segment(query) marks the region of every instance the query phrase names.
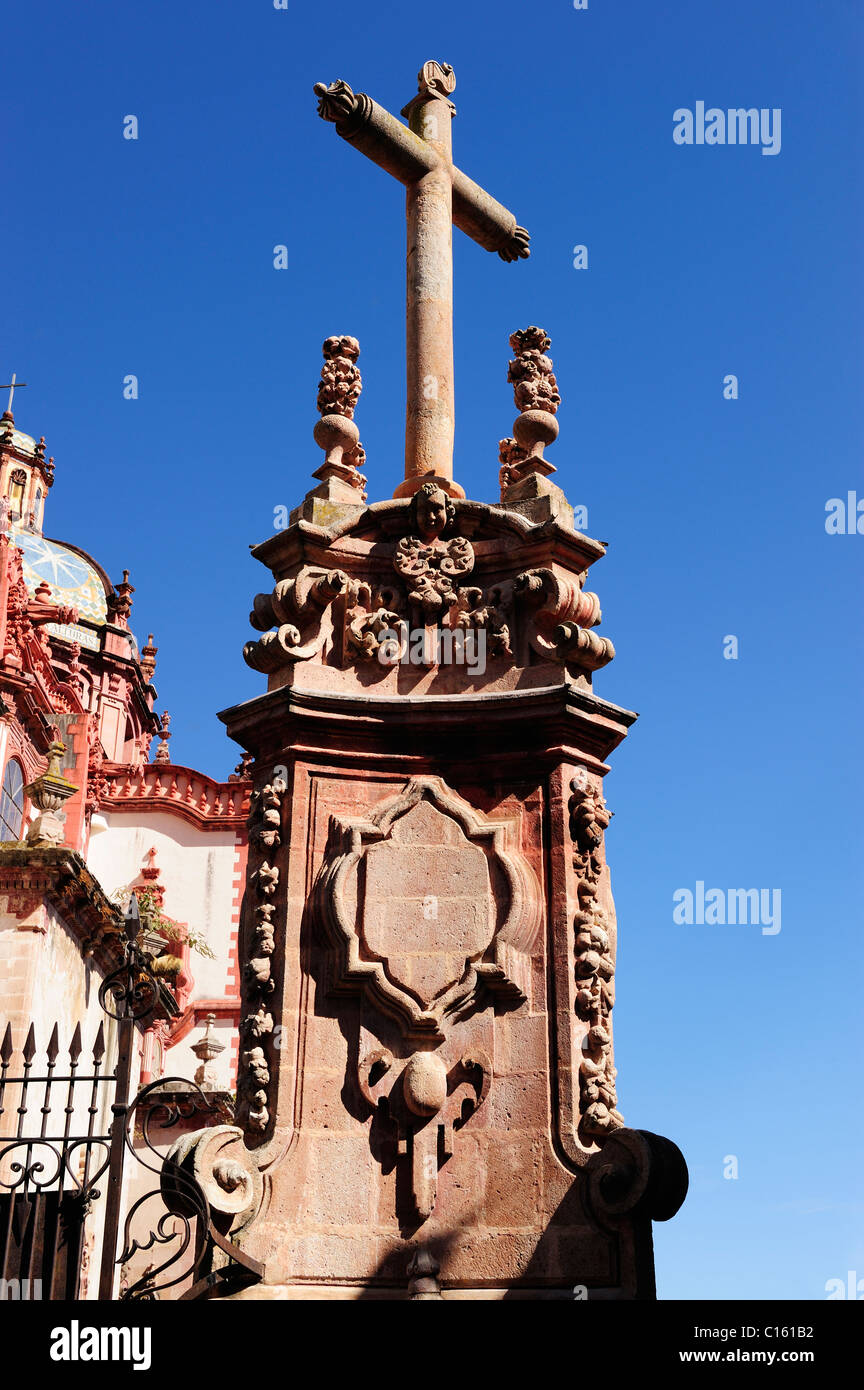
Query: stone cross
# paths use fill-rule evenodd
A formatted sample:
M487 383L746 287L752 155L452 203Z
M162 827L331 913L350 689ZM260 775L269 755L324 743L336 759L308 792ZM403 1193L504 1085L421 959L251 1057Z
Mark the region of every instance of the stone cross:
M319 114L336 125L337 132L406 186L407 246L407 400L404 480L393 495L407 497L433 476L450 496L463 497L465 492L453 480L454 410L452 308L452 227L454 223L485 249L497 252L506 262L529 256L529 233L517 224L514 216L452 163L451 122L456 110L448 95L456 88L451 65L426 62L418 75L418 94L403 109L407 127L364 93L355 94L345 81L315 85Z
M9 395L7 409L7 413L12 414L14 393L16 389L25 387L27 383L17 381L17 374L13 372L12 378L10 383L0 385L0 390L9 389Z

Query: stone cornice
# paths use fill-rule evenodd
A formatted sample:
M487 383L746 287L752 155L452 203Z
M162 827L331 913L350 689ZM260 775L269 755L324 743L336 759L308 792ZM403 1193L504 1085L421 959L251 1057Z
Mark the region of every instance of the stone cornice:
M120 909L110 901L80 855L67 847L36 847L6 843L0 845L0 892L7 895L29 895L40 898L54 910L79 944L83 958L91 957L99 969L106 974L118 967L123 959L124 928ZM150 1018L172 1018L177 1012L176 1004L168 989L160 988L159 1002Z
M428 750L430 732L446 741L447 759L494 755L501 764L510 759L523 760L527 754L548 765L570 756L577 760L588 753L601 764L618 745L638 716L633 713L567 681L553 685L480 694L425 696L364 696L282 687L221 712L218 717L227 725L230 736L260 757L278 751L271 747L273 729L293 729L295 741L324 748L336 759L339 755L339 731L350 727L353 744L369 751L385 751L393 740L407 750L415 733L418 749Z

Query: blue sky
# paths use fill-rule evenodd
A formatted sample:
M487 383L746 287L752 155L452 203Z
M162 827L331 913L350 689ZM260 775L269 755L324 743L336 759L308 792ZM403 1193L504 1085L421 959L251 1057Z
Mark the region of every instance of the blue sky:
M825 534L826 500L864 489L862 468L861 67L864 12L851 0L636 3L496 3L272 5L269 0L48 3L4 15L4 372L30 383L15 402L18 427L45 437L58 465L45 531L89 549L117 580L126 566L136 587L133 628L157 634L159 701L172 711L174 758L224 777L237 759L213 713L264 688L240 657L252 597L269 579L247 549L271 533L274 507L299 501L322 457L312 439L322 338L336 332L359 337L365 389L358 410L372 498L387 498L401 475L404 419L403 191L317 120L312 83L342 77L396 112L414 93L417 67L432 56L456 67L454 158L532 231L532 260L509 267L456 234L456 475L472 497L497 500L497 439L511 432L514 409L506 378L509 332L535 322L548 330L562 398L556 479L588 512L588 532L611 545L592 577L618 657L596 680L597 693L641 713L606 782L615 817L607 839L620 922L616 1048L622 1108L628 1123L674 1137L691 1165L692 1193L676 1220L655 1230L659 1292L666 1298L823 1298L826 1280L864 1269L861 1184L861 565L864 536ZM782 930L672 923L672 894L701 880L708 886L782 889ZM782 150L674 144L673 111L705 106L782 109ZM125 115L139 117L139 140L121 138ZM289 269L273 269L273 245L289 247ZM140 380L139 400L122 399L127 373ZM738 376L739 399L723 400L723 378ZM723 1179L724 1156L738 1156L739 1179ZM575 244L588 246L588 269L572 268ZM738 660L723 659L728 634L739 638Z

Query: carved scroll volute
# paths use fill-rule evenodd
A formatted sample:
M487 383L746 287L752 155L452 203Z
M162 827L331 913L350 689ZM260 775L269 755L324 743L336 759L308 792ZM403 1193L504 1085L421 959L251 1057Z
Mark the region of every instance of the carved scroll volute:
M190 1182L196 1185L205 1198L214 1222L221 1230L235 1234L251 1221L260 1207L262 1192L262 1179L253 1154L245 1147L242 1130L235 1126L221 1125L183 1135L170 1149L161 1173L161 1191L168 1210L184 1216L198 1215L200 1210L190 1190Z
M327 613L334 600L345 593L349 583L347 574L337 569L328 571L309 568L292 578L279 581L271 594L258 594L254 600L249 624L266 634L259 640L247 643L244 648L244 660L255 670L270 673L296 662L309 660L320 652L332 630L332 623L327 621ZM277 631L267 631L275 626Z
M589 630L601 622L602 616L599 600L596 594L581 587L585 574L574 575L555 566L522 572L517 576L514 585L515 596L524 617L529 623L529 639L531 647L545 660L556 660L586 671L593 671L607 664L615 657L614 647L609 639L601 637Z
M608 1228L632 1215L651 1221L667 1221L675 1215L686 1197L689 1181L686 1163L679 1149L672 1141L647 1131L622 1128L610 1135L600 1152L592 1156L587 1168L587 1202L595 1217Z

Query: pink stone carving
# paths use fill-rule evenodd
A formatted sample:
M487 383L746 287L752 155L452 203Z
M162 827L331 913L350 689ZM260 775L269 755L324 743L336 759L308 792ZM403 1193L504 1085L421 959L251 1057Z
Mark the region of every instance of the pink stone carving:
M556 470L544 457L544 447L556 439L559 431L555 416L561 401L551 359L545 354L551 341L545 331L535 326L512 333L509 343L515 354L508 367L508 381L514 385L514 399L520 414L514 424L514 439L503 440L499 446L499 456L502 467L502 485L509 486L534 474L545 476Z

